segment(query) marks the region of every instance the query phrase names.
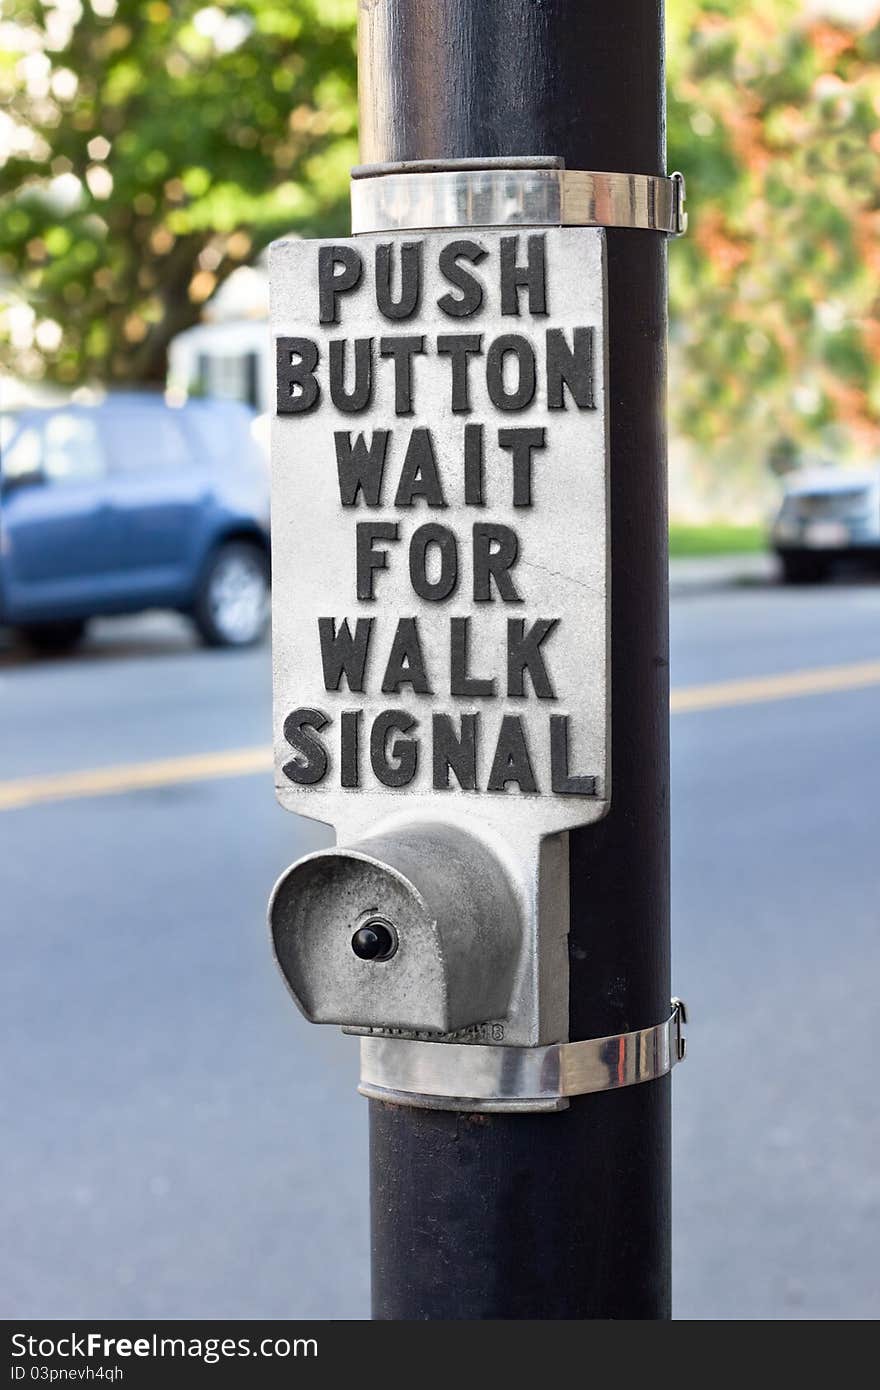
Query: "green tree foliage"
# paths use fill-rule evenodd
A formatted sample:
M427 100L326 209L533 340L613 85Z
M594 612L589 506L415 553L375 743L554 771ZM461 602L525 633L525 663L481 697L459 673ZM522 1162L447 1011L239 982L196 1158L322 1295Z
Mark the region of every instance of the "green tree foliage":
M670 251L673 343L680 345L672 406L679 423L715 460L741 457L745 440L765 448L783 444L877 451L880 433L880 12L855 24L824 18L800 0L670 0L669 135L670 163L687 171L691 220L689 235Z
M202 306L225 277L279 234L295 229L311 236L340 230L346 221L348 167L356 161L354 14L350 0L238 0L223 6L190 0L8 0L0 37L0 82L7 116L0 122L0 141L9 154L0 173L0 269L6 298L22 295L35 313L31 346L23 348L21 331L6 335L5 361L21 374L73 383L84 379L161 380L169 338L198 319Z
M10 150L0 174L0 269L4 293L22 298L36 317L5 355L19 373L76 380L161 380L168 338L194 320L224 277L281 232L338 233L347 229L347 169L355 161L355 0L48 0L7 0L0 40L0 77L8 115L0 118L0 144ZM669 0L669 163L687 173L692 230L671 249L672 334L677 368L671 406L675 420L714 459L742 457L744 438L765 449L778 440L877 448L880 435L880 20L828 20L797 0Z

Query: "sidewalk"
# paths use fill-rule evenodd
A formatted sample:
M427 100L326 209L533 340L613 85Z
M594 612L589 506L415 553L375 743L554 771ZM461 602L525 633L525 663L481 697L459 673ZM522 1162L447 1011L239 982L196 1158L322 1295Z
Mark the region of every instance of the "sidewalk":
M776 582L778 565L774 556L766 553L746 553L741 554L699 557L671 558L669 564L669 585L670 597L677 597L741 585L760 585Z

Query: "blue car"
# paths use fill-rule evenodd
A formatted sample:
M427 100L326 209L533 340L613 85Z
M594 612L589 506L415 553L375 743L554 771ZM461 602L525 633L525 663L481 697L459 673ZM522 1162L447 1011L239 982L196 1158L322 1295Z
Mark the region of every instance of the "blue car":
M77 644L90 617L168 607L189 614L205 644L240 648L257 642L266 630L269 609L268 472L265 456L253 434L254 415L238 403L200 400L172 409L159 397L118 393L98 405L23 410L5 424L0 483L0 623L17 629L34 647L57 651Z

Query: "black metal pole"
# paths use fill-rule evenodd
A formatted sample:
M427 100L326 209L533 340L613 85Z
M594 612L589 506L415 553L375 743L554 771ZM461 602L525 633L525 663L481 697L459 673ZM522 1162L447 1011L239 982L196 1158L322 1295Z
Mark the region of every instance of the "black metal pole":
M579 1098L562 1114L488 1116L424 1111L370 1102L374 1317L381 1319L665 1318L669 1315L670 1091L667 1077L640 1086ZM608 229L610 373L612 625L612 806L606 820L571 837L571 1038L592 1037L638 1029L664 1020L669 1008L668 822L668 708L665 441L666 246L657 232ZM652 0L370 0L359 8L362 161L559 154L572 169L657 173L665 170L663 5Z

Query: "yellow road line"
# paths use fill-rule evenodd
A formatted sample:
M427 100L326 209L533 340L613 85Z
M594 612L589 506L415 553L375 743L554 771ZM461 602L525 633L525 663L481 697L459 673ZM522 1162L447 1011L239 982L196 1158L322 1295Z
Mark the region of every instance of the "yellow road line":
M109 795L208 780L270 772L273 754L270 746L252 747L199 754L0 782L0 811L60 800ZM681 688L671 691L670 712L679 713L779 700L880 685L880 660Z
M871 686L880 684L880 660L839 666L803 670L784 674L728 681L678 689L671 692L670 706L672 713L679 713L768 701L774 701Z
M238 776L270 771L272 766L272 747L260 746L136 763L0 782L0 811L54 800L108 795L212 779Z

